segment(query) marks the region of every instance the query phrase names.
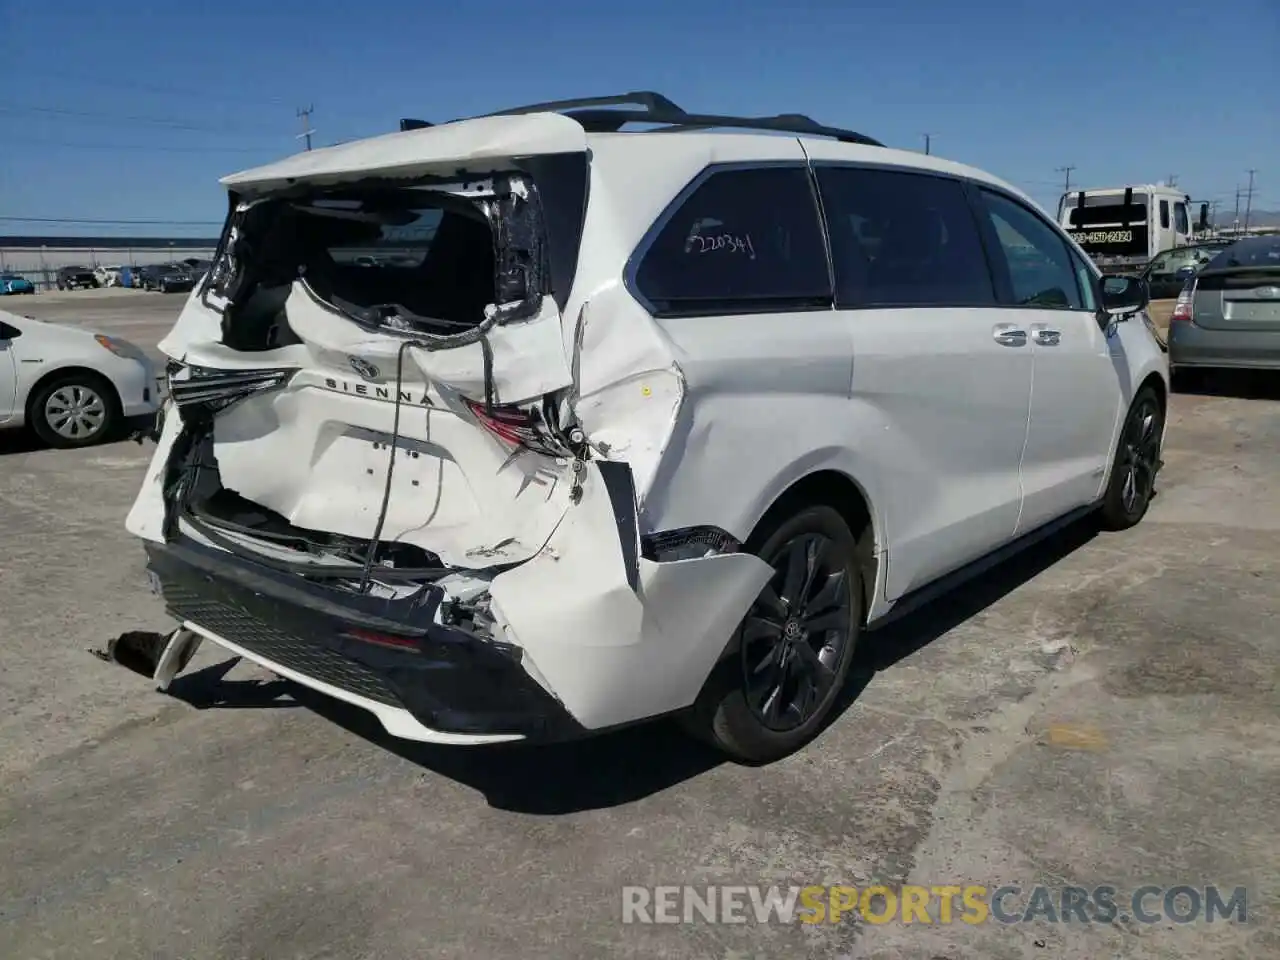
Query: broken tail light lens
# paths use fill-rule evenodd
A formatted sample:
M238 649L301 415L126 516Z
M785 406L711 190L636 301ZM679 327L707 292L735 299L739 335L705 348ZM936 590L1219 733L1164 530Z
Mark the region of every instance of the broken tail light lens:
M555 458L573 457L572 453L564 444L557 440L536 408L527 409L516 405L490 405L463 397L468 410L487 431L511 447L522 448Z

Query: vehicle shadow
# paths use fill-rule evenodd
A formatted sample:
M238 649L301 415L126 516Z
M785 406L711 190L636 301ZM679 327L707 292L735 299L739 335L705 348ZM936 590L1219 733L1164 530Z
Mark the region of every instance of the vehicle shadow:
M103 440L88 447L74 448L66 452L75 452L79 450L97 450L103 447L122 444L127 441L137 444L139 435L145 436L153 427L156 418L152 415L122 419ZM0 430L0 456L12 455L37 452L54 449L44 442L30 429Z
M1257 400L1280 400L1280 370L1188 370L1180 371L1175 387L1175 393L1192 395Z
M573 742L536 746L517 743L461 748L418 743L391 738L369 713L284 680L261 683L223 679L238 660L232 659L176 679L168 692L202 709L270 707L299 703L340 727L412 763L477 790L493 808L534 815L556 815L617 806L639 800L693 778L727 761L719 752L688 737L673 718L665 718ZM1095 520L1087 519L1069 527L925 607L864 636L848 682L828 723L836 723L876 676L963 623L1090 541L1099 530ZM838 736L836 731L824 731L821 736Z

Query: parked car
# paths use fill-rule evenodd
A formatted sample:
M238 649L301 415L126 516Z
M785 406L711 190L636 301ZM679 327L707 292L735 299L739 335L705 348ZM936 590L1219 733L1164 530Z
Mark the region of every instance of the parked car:
M128 288L141 288L143 285L143 277L144 267L135 265L122 266L120 272L120 286Z
M172 360L165 427L126 524L144 543L151 577L179 624L156 667L161 688L203 639L374 714L394 736L454 745L575 737L670 713L737 760L762 763L792 752L818 733L840 695L862 633L1078 518L1095 516L1113 530L1139 523L1152 497L1164 431L1168 364L1144 317L1145 285L1136 277L1105 277L1025 194L987 173L791 115L769 119L690 115L654 93L536 106L296 156L224 179L237 198L226 232L240 241L217 255L208 297L190 301L160 347ZM354 265L344 252L374 248L399 256L376 269ZM619 133L632 120L691 130Z
M195 282L199 282L211 266L211 261L198 258L186 258L180 263L192 277Z
M154 366L140 349L128 341L79 328L44 322L0 310L0 429L28 427L43 441L55 447L83 447L113 438L126 419L154 415L158 404L158 385Z
M177 292L189 292L194 286L194 280L187 265L179 263L167 263L144 266L141 273L143 289L166 293Z
M56 275L56 287L60 290L71 290L81 288L85 289L98 287L99 283L92 269L82 266L67 266L59 269Z
M98 265L94 271L95 277L100 287L109 287L118 286L120 282L120 272L122 268L119 266Z
M1148 264L1141 275L1148 285L1150 297L1154 299L1168 299L1176 297L1188 278L1220 252L1229 243L1211 241L1204 243L1178 247L1163 251Z
M1171 315L1168 338L1170 368L1182 386L1201 370L1215 368L1247 368L1280 370L1280 236L1260 236L1241 239L1225 249L1187 280Z
M35 294L35 285L31 281L17 274L7 274L0 274L0 294L8 295L25 294Z

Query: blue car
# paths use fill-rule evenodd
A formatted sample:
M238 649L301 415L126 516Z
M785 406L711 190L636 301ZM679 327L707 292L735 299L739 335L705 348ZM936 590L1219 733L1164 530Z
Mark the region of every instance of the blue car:
M0 294L35 294L35 286L32 282L21 276L14 274L0 274Z

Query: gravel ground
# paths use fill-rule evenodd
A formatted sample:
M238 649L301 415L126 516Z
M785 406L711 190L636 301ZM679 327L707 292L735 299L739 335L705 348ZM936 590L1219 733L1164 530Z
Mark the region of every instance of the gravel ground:
M0 684L0 914L9 958L382 958L432 957L839 958L1257 958L1280 955L1280 593L1280 407L1274 382L1217 384L1216 392L1173 397L1161 493L1144 523L1124 535L1075 528L899 624L866 638L845 712L812 747L763 770L726 765L660 723L557 749L440 750L387 741L368 717L204 650L169 695L89 653L125 630L166 628L165 614L144 585L140 550L121 525L150 450L127 442L81 452L46 451L13 437L0 450L0 629L7 657ZM625 884L1021 885L1009 908L1021 910L1031 885L1247 887L1247 923L1138 923L1125 908L1115 923L945 923L831 924L622 924ZM106 291L23 298L22 311L85 323L153 347L176 311L179 297Z

